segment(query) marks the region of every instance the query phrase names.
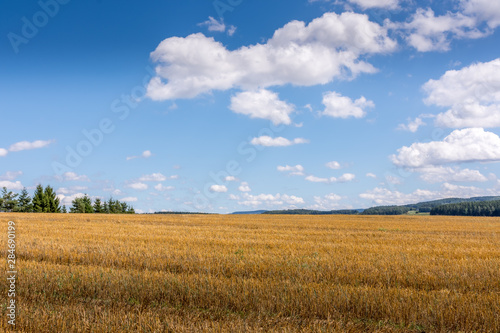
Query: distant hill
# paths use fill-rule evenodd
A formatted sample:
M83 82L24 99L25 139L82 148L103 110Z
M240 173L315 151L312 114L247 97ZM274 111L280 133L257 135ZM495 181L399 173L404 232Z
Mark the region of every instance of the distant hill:
M302 209L276 210L267 211L263 210L250 212L236 212L232 214L280 214L303 215L328 215L345 214L352 215L356 214L371 215L402 215L410 213L408 212L430 213L433 208L448 204L455 204L467 202L482 202L500 200L500 196L481 196L483 197L461 198L448 198L411 204L395 206L376 206L365 209L347 209L326 211Z
M358 214L359 210L354 210L346 209L342 210L322 211L317 210L297 209L292 209L288 210L278 210L268 211L262 214L280 214L301 215L334 215L345 214L347 215Z
M418 204L409 204L403 206L411 208L420 212L430 212L432 208L437 207L441 205L447 204L467 202L478 202L487 201L500 200L500 196L480 196L482 197L462 198L449 198L430 201L417 203Z
M241 215L248 214L262 214L268 212L267 210L257 210L253 211L239 211L231 213L232 214L237 214Z

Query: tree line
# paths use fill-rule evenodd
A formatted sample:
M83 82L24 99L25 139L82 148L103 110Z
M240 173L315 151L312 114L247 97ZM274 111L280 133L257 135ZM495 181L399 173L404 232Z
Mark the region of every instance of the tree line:
M15 193L3 187L0 199L0 212L53 213L68 213L67 209L65 205L61 206L60 201L54 189L49 185L44 188L40 183L36 188L32 197L25 187L20 193ZM121 202L117 200L110 199L106 201L96 198L93 203L89 196L86 193L83 197L79 197L74 199L70 208L70 213L93 213L112 214L135 213L134 208L125 202Z
M500 216L500 200L496 200L492 201L472 202L467 202L448 204L443 205L433 208L430 213L432 215L441 215L464 216Z

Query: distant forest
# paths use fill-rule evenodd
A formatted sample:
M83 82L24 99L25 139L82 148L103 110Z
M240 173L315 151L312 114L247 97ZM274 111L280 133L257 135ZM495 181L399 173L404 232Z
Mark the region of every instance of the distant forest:
M432 215L441 215L464 216L500 216L500 200L493 201L473 202L467 202L448 204L443 205L433 208L430 213Z
M68 213L67 209L65 205L61 206L60 201L54 189L50 186L43 187L41 184L36 187L32 198L25 187L20 193L15 193L3 187L0 199L0 212L53 213ZM84 196L75 198L69 211L72 213L91 213L114 214L131 214L135 213L134 208L126 203L111 198L106 201L96 198L93 203L89 196L86 193Z
M279 210L265 211L261 214L280 214L303 215L324 215L347 214L352 215L356 214L363 215L402 215L416 213L429 213L432 215L452 215L475 216L500 216L500 197L496 196L485 196L487 197L459 198L449 198L412 204L397 206L377 206L365 209L349 209L324 211L301 209Z

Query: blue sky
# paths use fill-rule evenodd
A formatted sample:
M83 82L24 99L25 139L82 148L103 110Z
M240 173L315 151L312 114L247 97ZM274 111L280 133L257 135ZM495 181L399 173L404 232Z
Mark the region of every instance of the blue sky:
M209 1L91 1L45 0L29 2L8 1L1 4L0 77L2 128L0 132L0 185L13 190L32 189L39 183L52 185L64 204L71 206L71 200L86 193L94 197L111 197L131 203L139 212L180 211L230 212L240 210L300 208L322 209L363 208L377 205L400 204L450 197L498 195L500 188L500 36L500 5L487 0L413 1L400 0L274 1L223 0Z

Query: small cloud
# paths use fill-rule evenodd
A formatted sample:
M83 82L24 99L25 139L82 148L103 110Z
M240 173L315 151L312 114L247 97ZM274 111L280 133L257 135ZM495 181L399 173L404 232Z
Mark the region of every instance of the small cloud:
M351 181L355 179L355 175L350 173L345 173L339 177L335 177L325 178L319 177L312 175L305 177L305 180L312 182L329 183L342 183Z
M172 190L176 188L172 186L164 186L164 185L160 183L153 187L156 189L156 190L161 192L162 191Z
M374 179L378 177L373 173L366 173L366 175L365 176L369 178L374 178Z
M208 20L198 24L200 26L207 26L208 30L210 31L223 32L226 30L226 26L224 23L222 17L219 22L219 20L215 19L211 16L209 16Z
M112 191L112 194L117 196L122 195L125 193L119 189L116 189Z
M9 147L9 151L13 152L43 148L49 145L54 142L56 141L54 140L47 140L45 141L41 140L37 140L32 142L26 141L16 142L18 143L13 144Z
M8 154L8 150L4 149L5 148L0 148L0 157L6 156Z
M159 182L164 181L168 178L162 174L160 173L155 173L148 175L144 175L139 178L139 181L152 181Z
M242 182L238 188L239 191L244 192L250 192L251 190L251 188L250 188L248 183L246 182Z
M385 175L387 176L385 178L387 182L391 184L398 185L402 184L402 179L399 177L391 175Z
M310 175L306 177L305 176L305 180L312 182L319 182L324 183L328 183L331 181L327 178L323 178L311 175Z
M221 193L226 192L228 191L227 187L223 185L213 185L211 186L210 187L210 191L215 192Z
M287 139L282 137L279 137L273 138L269 136L262 136L251 139L251 144L255 145L259 145L269 147L280 147L289 146L297 144L301 144L308 143L309 141L305 139L301 138L296 138L292 140Z
M0 176L0 180L13 180L22 175L24 173L21 171L7 171L4 175Z
M374 101L368 100L363 96L362 96L354 101L350 98L342 95L336 92L335 91L324 93L322 102L325 106L325 110L319 114L321 115L345 119L350 117L357 118L363 118L366 114L365 108L371 108L375 107Z
M225 179L225 181L237 181L237 178L233 176L226 176Z
M336 161L333 161L326 163L326 167L332 169L337 170L335 169L340 169L341 167L340 163Z
M125 187L131 188L135 190L144 190L148 189L148 185L140 182L136 182L126 185Z
M431 118L435 116L433 115L423 114L413 120L412 121L409 117L407 124L399 124L397 128L399 130L409 131L413 133L417 131L419 127L426 125L426 123L421 119L426 118Z
M136 202L138 201L137 197L126 197L124 198L123 198L119 201L128 202Z
M58 176L59 179L57 180L62 181L84 181L89 182L90 180L88 176L84 175L79 175L74 172L67 172L62 175L62 177Z
M277 166L277 170L281 172L289 172L289 175L304 175L304 168L302 165L298 165L292 166L287 165L285 166Z
M2 181L0 181L0 188L6 187L7 189L12 190L22 190L24 186L22 185L20 181L13 182L6 180Z
M237 29L234 25L232 25L228 28L227 33L229 36L233 36Z
M132 156L126 157L127 162L129 160L140 158L148 158L152 156L152 155L151 151L147 150L145 151L139 156Z

